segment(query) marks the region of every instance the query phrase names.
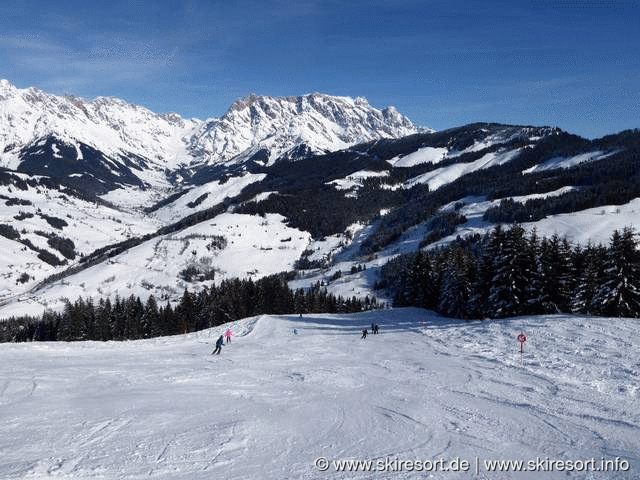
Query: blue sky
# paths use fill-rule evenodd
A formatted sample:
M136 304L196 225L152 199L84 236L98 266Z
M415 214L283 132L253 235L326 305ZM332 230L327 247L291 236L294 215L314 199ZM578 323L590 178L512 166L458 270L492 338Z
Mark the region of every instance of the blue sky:
M442 129L477 121L556 126L590 138L640 126L640 0L529 0L512 2L488 0L335 0L107 1L6 0L0 8L0 75L20 88L34 86L55 94L70 93L83 97L116 96L159 112L174 111L186 117L204 118L222 115L235 98L252 93L281 96L320 92L336 95L363 96L379 109L391 104L417 124Z

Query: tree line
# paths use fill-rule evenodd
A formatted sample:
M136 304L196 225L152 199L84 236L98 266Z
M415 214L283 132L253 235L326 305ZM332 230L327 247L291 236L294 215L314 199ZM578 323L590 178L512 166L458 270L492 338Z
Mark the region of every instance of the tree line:
M290 290L283 276L269 276L256 281L235 279L222 281L220 285L204 289L196 293L185 290L179 302L174 306L168 303L162 307L152 295L144 302L138 297L107 299L78 298L74 303L68 300L62 312L46 312L40 317L15 317L0 323L0 342L42 341L119 340L139 339L188 333L216 326L242 318L263 314L350 313L376 307L375 299L342 298L327 293L326 289L317 284L306 290Z
M465 319L500 318L513 316L558 313L577 313L618 317L640 317L640 256L637 237L630 227L613 233L608 246L588 244L582 248L556 236L540 239L535 230L528 235L520 225L508 229L498 226L486 236L455 242L445 248L398 257L383 267L378 288L389 288L394 294L394 306L417 306L434 310L446 316Z

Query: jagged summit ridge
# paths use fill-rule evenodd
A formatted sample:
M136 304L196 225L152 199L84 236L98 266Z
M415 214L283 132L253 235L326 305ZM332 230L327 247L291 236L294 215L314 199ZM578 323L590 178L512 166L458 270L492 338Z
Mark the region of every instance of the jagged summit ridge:
M380 110L370 106L366 99L335 96L318 93L312 93L303 96L274 97L251 94L235 101L224 115L218 119L213 119L200 127L192 139L192 151L198 160L205 163L231 162L240 161L264 150L270 163L304 144L309 152L320 153L342 149L358 143L384 138L397 138L422 131L429 130L418 127L392 107Z

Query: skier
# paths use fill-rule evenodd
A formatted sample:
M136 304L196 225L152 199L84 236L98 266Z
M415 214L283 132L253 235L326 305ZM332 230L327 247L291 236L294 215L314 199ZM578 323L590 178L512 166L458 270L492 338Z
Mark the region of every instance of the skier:
M379 327L378 324L375 324L373 327L373 332L374 334L378 334Z
M361 340L366 339L367 333L368 333L366 328L362 330L362 335Z
M222 345L223 347L224 341L223 335L220 335L220 336L216 342L216 347L212 353L213 354L220 354L221 349Z
M230 343L231 338L232 334L232 332L230 328L227 328L224 335L225 336L225 340L227 344Z

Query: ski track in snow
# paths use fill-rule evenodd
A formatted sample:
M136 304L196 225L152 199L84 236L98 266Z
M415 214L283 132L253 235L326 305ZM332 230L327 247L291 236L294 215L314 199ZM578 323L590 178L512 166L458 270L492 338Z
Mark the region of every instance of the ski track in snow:
M640 478L640 354L633 338L638 321L567 316L529 317L497 321L467 322L445 319L419 309L392 309L354 315L260 316L232 323L233 339L216 357L211 355L215 341L228 325L187 335L131 342L0 344L0 478L46 478L271 479L364 478L506 479L511 478L561 479ZM556 460L623 459L630 463L629 472L544 472L517 474L510 472L343 472L315 470L314 459L322 456L332 460L426 460L443 459L526 460L548 457ZM360 330L378 322L381 333L360 341ZM521 359L516 337L522 330L529 337Z

